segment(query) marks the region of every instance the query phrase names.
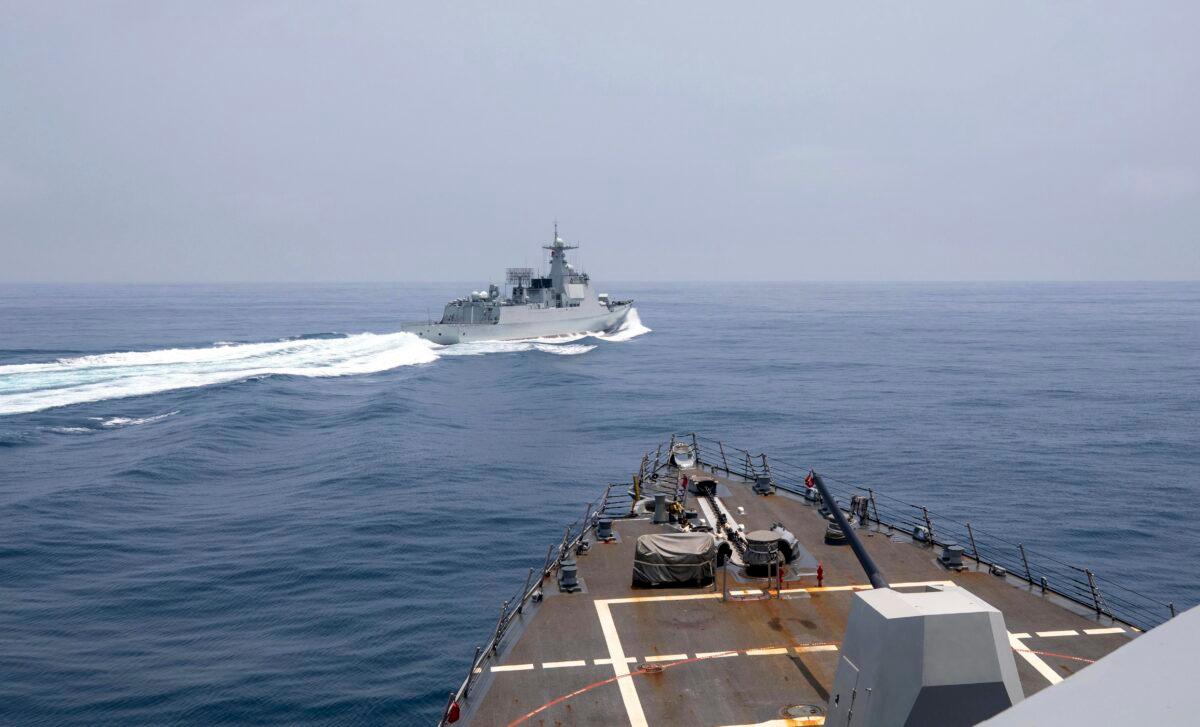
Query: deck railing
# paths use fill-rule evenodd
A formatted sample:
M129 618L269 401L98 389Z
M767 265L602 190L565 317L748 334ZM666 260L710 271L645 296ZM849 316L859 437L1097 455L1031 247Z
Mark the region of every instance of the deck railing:
M540 569L530 568L522 588L509 599L502 602L498 618L489 640L483 646L476 646L466 677L456 691L451 692L439 724L445 724L452 705L465 706L473 685L497 656L502 642L511 625L520 619L527 605L543 587L544 583L555 575L566 557L577 550L589 532L593 531L600 519L628 517L632 510L630 484L609 484L599 500L588 503L582 516L565 527L561 541L550 544ZM557 587L551 583L547 587Z
M919 528L929 546L960 545L964 550L964 557L990 569L997 567L1043 592L1052 592L1105 616L1142 630L1151 628L1175 616L1175 607L1095 574L1091 569L1070 564L940 512L884 494L875 489L843 481L822 472L823 477L833 496L845 510L853 495L867 497L867 522L910 536ZM719 441L688 433L673 438L694 445L698 462L710 470L752 480L760 474L769 474L779 490L803 495L805 489L804 478L811 469L763 454L754 454Z

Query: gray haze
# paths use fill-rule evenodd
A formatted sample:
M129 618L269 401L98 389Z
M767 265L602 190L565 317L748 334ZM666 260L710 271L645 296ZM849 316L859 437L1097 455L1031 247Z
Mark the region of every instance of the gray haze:
M865 11L797 3L580 3L11 2L0 5L0 281L483 280L498 278L507 264L535 263L557 217L567 238L581 240L580 261L599 279L951 280L980 279L1200 279L1200 3L893 3Z

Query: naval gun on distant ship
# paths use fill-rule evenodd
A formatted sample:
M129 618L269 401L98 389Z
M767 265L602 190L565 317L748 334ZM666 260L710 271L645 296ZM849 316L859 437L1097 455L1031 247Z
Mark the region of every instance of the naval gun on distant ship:
M632 308L633 300L611 300L607 294L597 294L592 290L590 277L567 262L566 251L578 248L560 238L555 224L553 243L542 248L550 251L550 273L545 276L535 276L532 268L508 268L506 276L506 291L492 283L486 291L477 291L447 303L440 321L406 325L403 329L435 343L446 344L486 340L512 340L610 332L621 326Z

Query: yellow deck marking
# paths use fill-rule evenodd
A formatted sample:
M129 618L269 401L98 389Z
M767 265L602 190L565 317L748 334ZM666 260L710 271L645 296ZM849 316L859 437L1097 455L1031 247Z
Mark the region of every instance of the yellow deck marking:
M547 662L542 664L543 669L548 669L584 666L587 664L586 660L575 660L571 661Z
M650 596L607 599L598 600L594 603L601 604L622 604L648 602L668 601L691 600L718 599L721 597L721 593L698 593L696 594L685 594L665 596Z
M531 663L529 664L503 665L497 666L493 666L489 669L493 672L504 672L517 671L532 670L535 665Z
M1014 635L1009 633L1009 640L1011 648L1053 685L1062 682L1063 678L1058 674L1044 661L1036 654L1030 652L1026 646Z
M799 653L812 652L818 652L837 651L839 646L832 644L814 644L816 645L800 646L795 647L795 651Z
M785 647L777 647L775 648L766 648L750 649L745 651L746 656L774 655L787 654L789 650Z
M853 584L849 585L810 587L801 587L781 590L783 594L804 592L809 593L817 593L847 591L869 590L873 588L870 584ZM909 588L935 586L953 587L957 585L952 581L924 581L922 582L911 582L891 584L891 588Z
M687 654L670 654L668 655L649 655L644 658L644 662L656 662L679 661L689 658Z
M1080 635L1076 630L1058 630L1056 631L1040 631L1035 633L1039 637L1050 637L1073 636Z
M825 716L813 716L811 717L776 719L758 723L739 725L730 725L724 727L811 727L825 724Z
M733 590L729 591L729 595L735 596L756 595L761 595L762 591L758 589L745 589L743 590Z
M718 652L698 652L695 656L699 659L706 659L730 657L737 656L739 652L735 651L720 651Z
M1125 629L1120 627L1113 627L1111 628L1084 629L1084 633L1090 635L1115 634L1121 634L1125 633Z
M596 600L595 604L604 637L620 691L621 696L631 727L649 727L646 719L633 680L628 677L630 671L607 600Z

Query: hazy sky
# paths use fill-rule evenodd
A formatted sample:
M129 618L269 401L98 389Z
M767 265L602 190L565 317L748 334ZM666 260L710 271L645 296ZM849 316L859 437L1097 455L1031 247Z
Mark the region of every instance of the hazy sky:
M598 279L946 280L985 279L1199 279L1200 265L1200 2L943 2L831 8L814 3L548 3L53 2L0 0L0 281L484 280L500 278L505 266L536 262L557 218L566 238L582 241L581 262Z

